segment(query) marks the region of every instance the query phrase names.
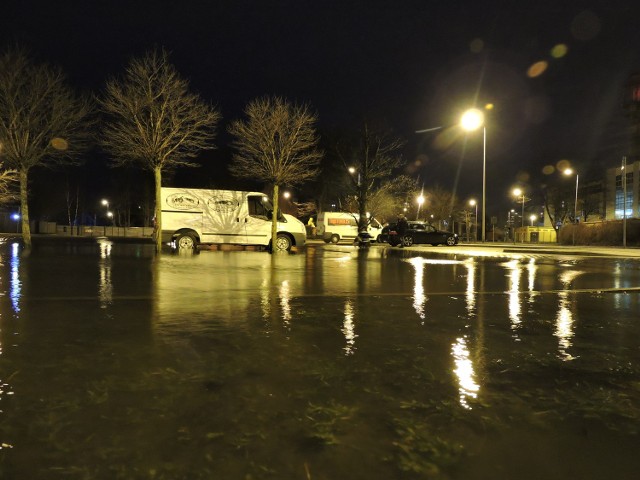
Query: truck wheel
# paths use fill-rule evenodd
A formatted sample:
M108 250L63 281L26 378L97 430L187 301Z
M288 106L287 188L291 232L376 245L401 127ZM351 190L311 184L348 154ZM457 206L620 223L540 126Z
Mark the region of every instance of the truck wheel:
M282 234L278 234L276 240L276 250L283 251L290 251L292 244L291 240L288 235Z
M339 242L340 238L340 236L336 234L333 234L330 238L331 243L337 244Z
M196 245L196 241L194 237L190 234L186 233L180 233L175 239L175 244L178 249L194 249Z

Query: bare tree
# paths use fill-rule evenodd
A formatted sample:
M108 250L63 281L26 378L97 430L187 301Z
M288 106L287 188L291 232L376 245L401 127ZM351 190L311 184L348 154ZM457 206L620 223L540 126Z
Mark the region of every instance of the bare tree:
M240 178L247 178L267 182L273 186L272 251L276 251L278 204L279 188L285 185L294 186L313 179L319 172L318 167L322 154L318 147L319 138L316 132L315 125L317 118L308 105L292 104L280 97L262 97L249 103L245 109L246 120L234 120L228 130L234 138L232 144L236 151L230 169L231 173Z
M99 102L106 118L101 137L101 144L113 155L112 166L119 166L135 164L153 172L155 185L155 224L154 237L157 252L161 249L162 220L161 215L161 197L162 173L170 169L183 166L197 166L191 161L200 151L215 148L212 142L216 135L216 128L221 116L217 109L203 101L200 96L189 91L189 84L169 62L169 54L164 50L153 50L140 57L131 60L123 77L109 80L106 85L105 91Z
M3 169L2 163L0 163L0 205L12 202L19 198L19 195L15 185L19 178L16 170L9 170ZM2 155L2 147L0 143L0 158Z
M439 186L433 188L426 191L424 195L426 200L424 209L424 213L428 212L432 215L434 220L440 222L448 222L448 220L458 209L458 199L453 193L444 189Z
M370 222L372 218L382 221L391 219L404 210L406 204L417 197L419 190L416 180L406 175L400 175L400 176L390 179L381 183L367 192L367 211L370 215L367 221ZM356 195L349 195L344 201L344 207L349 211L359 210L360 206L359 197ZM366 225L360 225L361 228Z
M13 46L0 57L0 142L2 146L3 157L8 167L16 170L19 177L23 241L27 249L31 247L31 233L29 225L28 194L28 179L30 170L35 167L51 167L79 162L79 155L87 146L90 139L91 115L91 103L88 99L77 96L66 84L65 77L60 69L44 64L33 63L24 50Z
M338 145L337 149L345 170L351 174L351 183L352 191L356 198L360 220L359 229L366 228L367 218L366 214L369 210L370 198L381 186L384 182L389 180L396 169L404 165L400 150L405 145L404 141L388 132L377 129L372 129L369 124L365 123L357 139L344 146ZM383 188L379 194L385 193Z

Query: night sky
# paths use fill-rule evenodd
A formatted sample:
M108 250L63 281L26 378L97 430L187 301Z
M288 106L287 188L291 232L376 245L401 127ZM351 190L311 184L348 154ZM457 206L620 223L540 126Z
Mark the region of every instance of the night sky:
M506 201L510 187L519 181L534 188L546 179L541 169L565 159L585 174L597 165L615 166L629 150L627 123L621 108L623 88L629 74L640 69L640 1L575 2L571 1L355 1L186 0L72 1L16 0L4 3L0 18L0 41L4 50L13 41L25 46L38 58L63 67L76 88L98 92L107 77L120 74L129 59L157 45L167 48L177 69L205 99L219 106L223 116L219 148L210 160L219 164L226 162L226 123L240 115L246 102L265 94L279 94L293 101L309 103L319 114L321 130L358 129L364 118L385 124L408 141L404 154L409 162L408 171L428 187L436 184L456 192L462 199L481 195L482 135L478 132L465 137L453 128L417 135L415 130L456 124L465 107L494 105L487 113L487 191L489 212ZM209 176L227 168L206 168Z

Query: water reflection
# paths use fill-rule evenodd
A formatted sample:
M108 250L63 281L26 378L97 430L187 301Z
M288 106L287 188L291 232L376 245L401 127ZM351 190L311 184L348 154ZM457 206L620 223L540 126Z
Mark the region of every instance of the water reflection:
M16 242L11 244L10 276L10 297L13 310L16 314L20 312L21 282L19 273L20 261L20 255L19 244Z
M536 275L538 268L535 258L531 258L528 263L526 268L528 275L528 286L529 296L528 301L530 309L533 307L534 300L537 295L535 288L535 283Z
M459 387L459 399L461 406L467 409L471 409L468 399L476 399L478 395L479 387L475 380L475 375L473 363L471 359L469 350L467 346L467 338L464 336L458 338L452 346L452 354L454 359L455 367L454 372L457 378Z
M476 274L476 265L474 261L470 261L466 263L467 273L466 298L466 307L469 318L475 314L476 308L476 284L475 280Z
M425 294L424 285L424 262L419 258L414 258L410 260L410 262L414 268L414 278L413 301L413 307L423 324L425 319L425 304L428 299Z
M574 279L583 272L576 270L568 270L560 274L560 281L566 290L560 291L558 295L559 302L558 309L556 316L556 326L554 334L558 339L559 345L558 351L561 359L565 361L573 360L578 357L571 355L568 351L572 344L572 339L574 335L574 321L569 289Z
M105 308L112 303L113 299L112 269L111 260L111 255L113 242L100 238L98 242L100 256L99 267L99 282L98 286L99 292L99 299L101 308Z
M346 356L352 355L355 351L355 340L358 336L355 334L354 311L354 307L352 299L347 299L344 306L344 318L342 332L345 338L346 343L344 349Z
M520 341L517 331L521 325L521 317L522 313L520 293L520 279L522 271L522 267L519 260L513 260L505 264L509 272L508 276L509 280L508 295L508 303L509 317L514 338L516 341Z

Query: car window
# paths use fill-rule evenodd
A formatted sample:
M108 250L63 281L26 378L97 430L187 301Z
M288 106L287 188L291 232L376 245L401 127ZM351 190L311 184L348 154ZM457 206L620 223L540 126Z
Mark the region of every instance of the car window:
M435 227L434 227L430 225L426 226L426 232L432 233L436 231Z

